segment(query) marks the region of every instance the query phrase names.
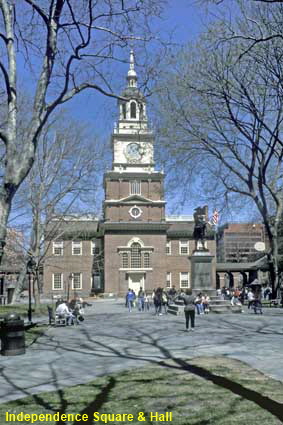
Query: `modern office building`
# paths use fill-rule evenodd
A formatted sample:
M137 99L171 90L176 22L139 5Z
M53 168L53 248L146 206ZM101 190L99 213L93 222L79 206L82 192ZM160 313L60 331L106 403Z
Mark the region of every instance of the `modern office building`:
M231 262L235 263L250 262L254 261L260 257L260 251L255 249L255 244L259 242L264 243L265 241L265 236L264 225L260 223L228 223L218 228L217 236L217 261L223 263L227 263Z

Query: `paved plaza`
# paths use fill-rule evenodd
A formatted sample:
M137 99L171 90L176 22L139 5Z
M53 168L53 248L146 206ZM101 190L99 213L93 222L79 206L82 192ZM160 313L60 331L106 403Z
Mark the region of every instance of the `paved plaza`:
M86 309L86 320L78 326L58 327L50 327L44 335L28 348L25 355L10 357L0 357L1 376L0 381L0 399L2 403L14 399L48 390L56 390L61 387L73 385L92 380L97 376L157 363L172 358L190 358L200 356L225 356L243 361L271 377L283 381L283 309L265 309L263 315L255 315L246 308L243 314L213 314L197 316L195 332L184 332L184 317L168 315L154 316L152 311L143 313L136 311L129 313L124 305L124 301L95 301L93 306Z

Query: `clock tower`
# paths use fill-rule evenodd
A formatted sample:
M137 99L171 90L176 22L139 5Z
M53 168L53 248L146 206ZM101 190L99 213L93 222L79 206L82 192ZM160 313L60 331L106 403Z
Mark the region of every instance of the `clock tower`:
M146 102L145 98L137 86L137 74L135 68L134 52L130 51L129 69L127 75L127 86L121 94L121 98L118 102L118 122L115 126L111 137L113 157L112 170L105 173L104 178L104 187L105 193L103 230L104 234L105 282L105 292L123 293L130 287L136 289L156 286L159 281L163 286L166 278L164 253L166 245L166 231L168 227L165 220L165 206L163 182L164 176L162 172L155 170L154 157L154 135L148 124ZM137 250L132 255L132 249Z
M112 171L105 174L104 181L105 196L104 207L104 220L112 222L138 222L143 221L152 222L165 221L165 204L163 192L163 173L155 170L154 165L154 136L152 130L148 128L148 124L145 98L137 86L137 75L135 70L134 53L130 51L130 68L127 75L127 86L121 94L122 100L118 100L118 124L115 124L112 136L112 144L113 160Z
M143 95L137 87L137 76L134 65L134 54L131 50L130 57L130 68L127 75L127 79L128 85L121 95L125 100L118 100L119 117L118 124L114 126L114 131L112 136L113 150L113 169L116 171L139 172L148 172L153 171L154 166L153 159L153 133L148 129L148 125L145 99Z

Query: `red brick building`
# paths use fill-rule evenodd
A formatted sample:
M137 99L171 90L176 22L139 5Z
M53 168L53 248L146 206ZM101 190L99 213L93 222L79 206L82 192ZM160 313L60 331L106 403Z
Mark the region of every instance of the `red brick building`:
M60 228L50 241L50 246L44 270L44 286L46 294L66 294L72 291L82 295L89 295L92 290L123 295L129 287L137 291L141 286L149 291L158 286L167 287L174 285L178 288L187 288L191 286L190 267L190 257L194 249L193 232L194 225L192 217L177 217L165 218L164 174L155 169L154 156L154 135L148 125L146 102L142 94L137 87L137 76L134 66L134 55L131 51L130 66L127 77L127 86L121 96L127 100L118 100L119 119L112 135L113 162L111 171L105 173L104 178L105 198L103 208L103 219L99 221L94 219L87 220L82 217L70 220L64 219L64 229ZM207 242L207 247L212 255L216 254L212 232ZM215 276L215 258L213 264L213 276ZM215 288L215 280L211 284Z

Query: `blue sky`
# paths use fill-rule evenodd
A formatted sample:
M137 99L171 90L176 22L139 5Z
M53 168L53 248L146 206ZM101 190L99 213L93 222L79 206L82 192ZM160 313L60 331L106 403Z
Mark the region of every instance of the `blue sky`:
M156 34L161 37L167 37L167 34L172 33L174 43L181 45L196 38L199 33L205 28L205 24L207 17L203 10L192 2L187 0L176 0L174 1L169 1L170 6L166 9L162 19L155 22ZM102 95L89 91L78 96L67 105L67 108L75 118L85 121L87 125L93 128L93 134L99 135L107 146L109 151L109 168L111 155L110 144L110 137L113 126L117 116L116 99L107 98ZM121 87L125 86L126 82L125 78L128 70L128 64L117 65L116 81L117 87ZM178 204L178 197L168 193L168 212L174 213L174 206ZM189 204L184 207L183 214L191 214L195 206ZM142 73L142 69L137 69L138 75ZM151 119L151 114L149 109L149 119ZM157 163L155 168L159 168Z
M164 14L161 20L157 20L154 24L154 29L157 36L166 37L168 33L173 33L172 41L178 45L186 44L189 41L194 40L204 30L210 18L205 9L201 8L194 0L169 0L169 6L165 9ZM117 114L116 100L111 98L106 97L96 92L90 90L77 96L71 101L64 105L64 109L67 109L73 117L86 123L94 137L98 136L107 147L109 160L109 168L111 165L111 160L110 137ZM167 200L167 212L174 213L192 214L193 210L197 205L188 203L180 208L174 209L178 202L178 194L168 193ZM122 88L126 83L125 79L128 69L128 64L114 64L115 68L113 71L113 79L114 86ZM23 65L21 78L27 90L32 89L32 82L25 79L27 70ZM142 73L142 69L137 69L138 75ZM103 192L101 192L99 202L103 197ZM149 109L149 120L152 115ZM157 163L155 168L160 168ZM125 51L126 56L130 53ZM214 207L210 205L210 210Z

